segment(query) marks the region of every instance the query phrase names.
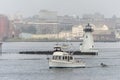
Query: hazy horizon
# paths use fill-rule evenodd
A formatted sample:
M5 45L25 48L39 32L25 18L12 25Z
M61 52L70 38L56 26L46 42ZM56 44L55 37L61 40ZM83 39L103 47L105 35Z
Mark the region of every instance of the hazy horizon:
M18 13L23 15L24 16L28 16L26 17L31 16L37 14L38 14L39 11L44 9L52 11L57 11L58 13L58 15L77 15L81 17L84 14L92 14L98 12L102 14L106 17L112 17L113 15L117 15L115 16L120 17L120 7L119 3L120 1L116 0L68 0L70 1L66 0L0 0L0 14L13 15Z

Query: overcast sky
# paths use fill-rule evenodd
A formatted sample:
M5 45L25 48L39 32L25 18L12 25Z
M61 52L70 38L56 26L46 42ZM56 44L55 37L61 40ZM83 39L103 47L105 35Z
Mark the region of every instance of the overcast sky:
M7 14L12 15L16 13L20 13L24 15L25 16L31 16L35 14L38 14L39 11L43 9L45 9L53 11L57 11L59 14L60 15L67 15L65 14L72 15L79 15L81 17L83 14L88 13L92 14L96 12L99 12L103 14L107 17L112 17L112 15L116 15L116 16L120 17L120 0L0 0L0 13L3 14Z

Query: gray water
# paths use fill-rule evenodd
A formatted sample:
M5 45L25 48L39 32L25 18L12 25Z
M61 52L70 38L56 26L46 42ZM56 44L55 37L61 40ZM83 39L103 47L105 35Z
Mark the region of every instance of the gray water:
M18 54L19 51L23 51L40 50L53 50L53 46L57 43L51 42L47 43L45 42L41 43L41 42L12 42L8 43L3 43L3 47L2 50L3 54L0 57L0 80L120 80L120 42L108 43L95 43L96 48L99 49L99 54L94 56L82 55L76 55L75 57L79 59L80 58L82 58L83 61L86 62L86 68L68 68L56 69L58 68L50 69L48 67L48 63L46 59L48 57L52 57L49 55L40 55L22 54ZM74 50L78 50L80 48L78 48L80 43L78 42L73 42L72 45L73 43ZM108 65L108 67L102 67L101 68L100 63L104 63Z

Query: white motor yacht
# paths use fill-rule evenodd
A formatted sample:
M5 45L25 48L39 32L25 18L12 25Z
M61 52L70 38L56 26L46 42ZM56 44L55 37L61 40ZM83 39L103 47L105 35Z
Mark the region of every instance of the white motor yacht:
M53 48L56 50L54 51L51 59L48 59L49 63L49 68L84 68L85 67L85 63L84 62L80 60L76 60L73 56L74 55L63 51L62 51L61 47L58 46Z

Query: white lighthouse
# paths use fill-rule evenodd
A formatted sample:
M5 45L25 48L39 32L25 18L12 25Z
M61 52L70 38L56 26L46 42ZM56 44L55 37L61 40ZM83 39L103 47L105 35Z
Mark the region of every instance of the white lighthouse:
M97 54L98 52L99 51L94 48L94 44L93 35L92 34L93 30L89 23L87 23L89 24L85 26L84 30L83 41L81 45L80 44L80 49L81 53L88 54Z

